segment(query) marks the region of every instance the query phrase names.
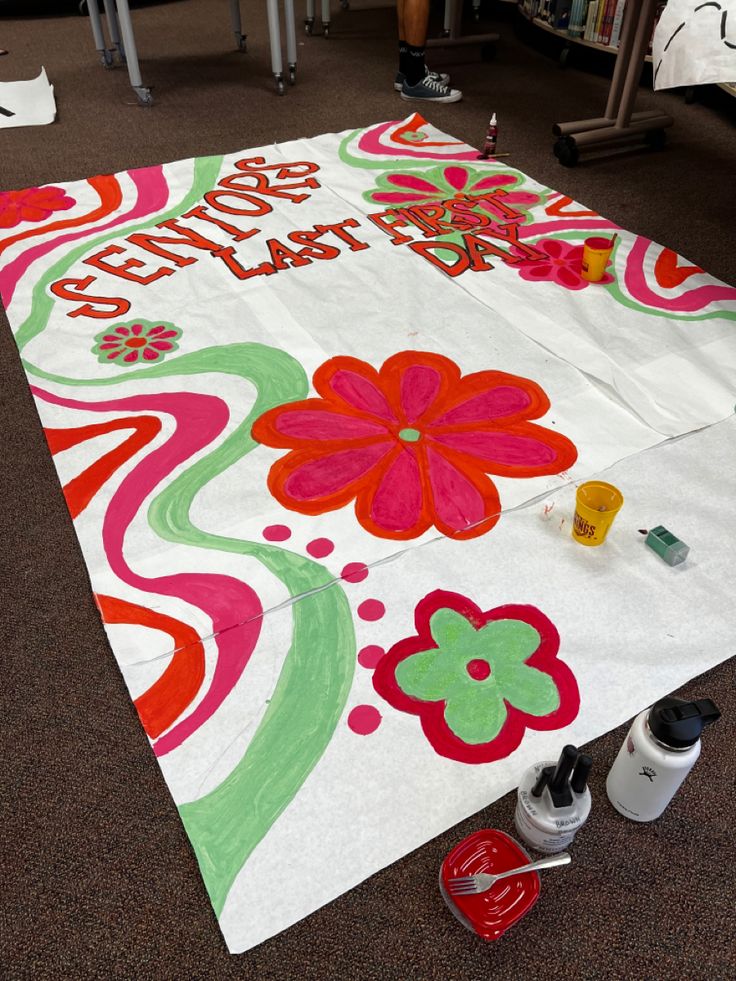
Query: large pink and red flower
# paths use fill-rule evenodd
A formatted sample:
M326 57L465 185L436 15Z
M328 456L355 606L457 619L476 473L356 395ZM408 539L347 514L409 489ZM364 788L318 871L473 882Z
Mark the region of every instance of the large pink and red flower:
M438 754L467 764L487 763L506 757L518 747L527 728L538 730L558 729L568 725L578 715L580 696L572 670L558 658L560 639L555 626L536 606L506 605L485 612L464 595L438 589L422 599L415 609L416 634L395 644L379 662L373 678L375 691L398 710L418 716L427 739Z
M484 205L482 199L484 194L489 195L497 191L503 191L503 202L528 217L527 210L540 202L540 194L520 189L523 185L523 175L517 172L506 172L490 174L484 169L454 162L427 169L384 174L376 177L376 188L363 195L369 202L397 206L406 206L446 200L465 195L471 200L477 198L479 208L485 211L491 210ZM472 222L472 213L468 219Z
M544 254L547 258L534 259L526 258L518 247L512 245L512 252L519 257L513 266L520 274L522 278L528 281L551 281L570 290L581 290L593 284L582 277L583 245L573 245L561 239L545 239L535 243L535 248ZM614 276L605 272L603 278L597 283L606 284L614 282ZM612 262L609 258L608 265Z
M564 436L528 421L543 416L549 409L548 397L534 381L498 371L480 371L462 377L459 367L447 357L427 352L406 351L393 355L379 370L356 358L341 356L330 359L316 370L313 383L319 397L278 406L261 416L253 426L253 438L269 446L291 450L271 467L268 484L272 494L285 507L308 515L339 509L354 500L357 519L366 530L377 537L404 540L417 537L433 525L443 534L459 538L479 537L497 522L501 509L498 491L488 475L522 478L558 473L570 467L578 455L574 444Z
M75 200L67 195L62 188L54 186L31 187L20 191L0 192L0 228L11 228L23 222L40 222L46 220L54 211L67 210L75 205Z

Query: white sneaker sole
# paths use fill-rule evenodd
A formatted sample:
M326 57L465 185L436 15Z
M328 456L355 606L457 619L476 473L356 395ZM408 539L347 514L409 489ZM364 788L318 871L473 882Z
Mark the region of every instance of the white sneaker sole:
M401 89L401 98L407 101L414 101L438 103L454 103L462 100L462 91L456 90L447 96L442 96L432 97L407 94Z

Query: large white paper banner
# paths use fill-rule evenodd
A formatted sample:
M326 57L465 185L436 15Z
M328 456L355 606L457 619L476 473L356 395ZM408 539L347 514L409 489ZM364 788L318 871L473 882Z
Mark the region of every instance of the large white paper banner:
M664 247L618 228L595 212L446 136L417 115L363 130L0 194L0 285L112 647L190 839L228 946L235 952L254 946L512 787L528 764L615 726L656 697L733 653L723 611L732 587L736 291ZM600 473L623 490L625 506L603 548L585 549L570 538L575 485ZM664 523L693 547L686 565L672 570L645 546L636 529ZM582 278L582 240L620 233L602 282Z

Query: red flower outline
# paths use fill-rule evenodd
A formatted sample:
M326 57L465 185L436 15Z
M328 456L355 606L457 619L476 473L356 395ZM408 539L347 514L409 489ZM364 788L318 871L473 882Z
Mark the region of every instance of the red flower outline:
M415 608L415 623L417 634L396 643L381 659L373 675L373 682L376 692L396 709L419 717L423 732L438 755L464 763L477 764L493 762L508 756L519 747L526 729L545 731L563 728L571 723L578 714L580 703L579 689L573 672L558 656L560 641L559 633L553 623L535 606L510 604L484 612L470 599L455 592L438 589L423 598ZM424 701L407 695L398 684L395 673L398 664L410 656L437 647L430 628L430 619L436 611L444 608L451 609L465 617L477 630L493 621L515 619L529 624L540 636L540 644L525 663L551 677L559 693L560 703L556 711L544 716L535 716L517 709L506 700L507 717L498 735L490 742L471 745L458 738L444 720L446 701Z

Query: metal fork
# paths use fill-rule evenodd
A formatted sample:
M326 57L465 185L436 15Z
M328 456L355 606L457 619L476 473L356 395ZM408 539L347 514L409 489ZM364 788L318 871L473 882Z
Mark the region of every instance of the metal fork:
M450 879L447 884L451 895L468 895L480 893L487 891L498 881L504 878L515 876L526 872L568 864L571 860L571 856L566 851L537 860L523 866L496 874L484 873Z

